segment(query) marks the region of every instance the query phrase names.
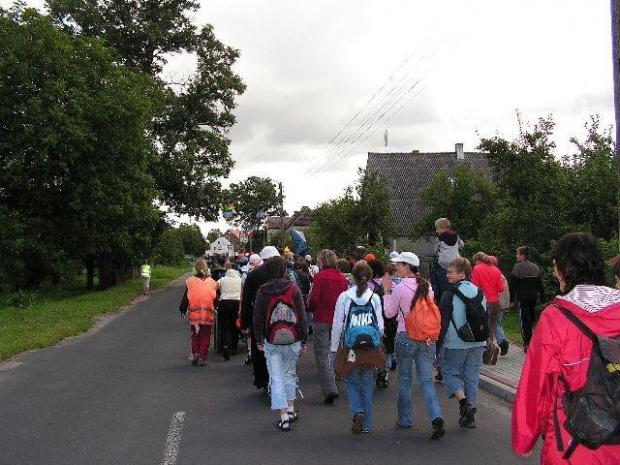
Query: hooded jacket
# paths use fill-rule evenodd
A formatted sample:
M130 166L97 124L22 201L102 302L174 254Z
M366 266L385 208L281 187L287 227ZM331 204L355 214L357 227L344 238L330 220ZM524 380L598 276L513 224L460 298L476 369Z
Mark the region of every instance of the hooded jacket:
M251 329L253 318L253 314L256 296L259 288L269 280L269 274L264 264L250 271L245 280L242 291L241 311L242 329Z
M341 293L347 290L349 286L346 278L340 271L332 268L325 268L318 272L314 277L312 289L307 302L309 312L314 312L313 319L314 323L323 323L328 325L332 324L336 302Z
M335 353L339 346L345 320L351 305L354 302L361 305L365 304L370 298L376 316L380 333L384 334L384 324L381 300L377 294L368 289L359 297L357 297L357 285L350 289L341 293L337 300L335 311L333 317L331 337L331 345L330 350Z
M279 279L272 279L260 287L257 293L254 304L253 321L253 335L256 339L258 345L264 344L265 330L265 324L268 307L269 302L272 296L284 294L290 286L294 286L293 295L294 308L297 318L299 340L303 346L307 345L308 335L307 323L305 310L301 292L297 285L285 278Z
M560 376L565 378L572 392L585 386L592 342L553 304L545 308L534 332L528 351L513 406L512 425L512 447L517 454L530 453L540 436L544 436L541 464L620 465L620 445L601 447L594 451L579 445L568 462L562 459L563 451L558 451L558 439L554 422L556 411L561 441L565 451L571 438L563 426L566 419L562 405L565 389ZM620 335L620 291L603 286L579 285L565 296L555 298L554 302L571 311L596 334L611 337Z

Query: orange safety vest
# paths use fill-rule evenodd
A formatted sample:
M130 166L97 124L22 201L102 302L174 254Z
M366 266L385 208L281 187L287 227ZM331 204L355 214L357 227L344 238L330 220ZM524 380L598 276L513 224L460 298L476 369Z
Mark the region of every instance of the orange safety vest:
M209 277L204 280L195 276L186 279L187 290L188 289L187 295L189 302L188 311L189 321L190 325L213 325L215 316L214 303L217 293L217 283Z

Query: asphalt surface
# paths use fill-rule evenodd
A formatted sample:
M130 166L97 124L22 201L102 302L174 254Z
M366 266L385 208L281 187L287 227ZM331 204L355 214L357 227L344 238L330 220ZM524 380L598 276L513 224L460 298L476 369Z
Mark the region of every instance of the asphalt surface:
M300 387L306 397L296 403L301 417L287 434L275 428L276 415L270 411L268 395L252 386L251 369L243 364L244 355L239 355L226 362L212 350L208 367L194 367L188 363L189 343L187 320L181 319L177 310L183 291L183 281L179 280L168 287L142 298L94 331L51 348L30 352L0 366L0 465L57 464L180 464L379 464L421 463L467 465L537 463L537 458L521 459L512 454L510 447L510 405L481 390L478 404L477 430L459 429L457 402L446 398L442 385L437 385L446 422L447 435L439 441L430 441L430 427L418 390L414 387L414 427L405 431L395 425L396 386L394 372L388 389L375 392L372 433L355 436L351 434L345 383L340 383L341 396L332 407L323 404L311 350L299 362Z

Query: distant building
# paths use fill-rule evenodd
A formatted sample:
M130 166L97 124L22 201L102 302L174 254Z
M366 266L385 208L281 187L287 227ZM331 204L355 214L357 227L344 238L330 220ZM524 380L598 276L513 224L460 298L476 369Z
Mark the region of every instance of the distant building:
M406 248L413 251L421 257L433 257L433 242L431 237L413 242L408 238L414 227L423 217L426 212L425 207L419 196L419 192L427 188L437 173L441 170L446 170L449 174L454 172L454 168L458 163L470 165L474 170L479 170L489 178L491 174L485 152L463 152L463 144L455 144L455 152L444 152L422 153L416 150L406 153L368 153L367 164L366 168L368 172L383 176L391 196L390 208L399 231L399 236L396 240L396 249Z
M233 257L235 254L235 250L233 244L225 237L221 236L210 244L210 249L206 251L206 257L212 257L217 255L229 257Z
M282 225L285 232L288 236L288 229L293 228L302 231L306 229L310 226L312 217L312 210L307 206L302 206L299 211L295 211L293 215L283 217ZM281 229L281 220L279 216L271 216L266 218L263 228L266 230L268 237L271 237L276 234L279 234Z

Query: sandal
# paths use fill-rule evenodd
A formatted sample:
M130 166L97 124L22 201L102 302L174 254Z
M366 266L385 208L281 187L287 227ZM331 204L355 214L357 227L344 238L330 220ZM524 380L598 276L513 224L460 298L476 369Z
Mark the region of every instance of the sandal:
M282 419L278 420L277 425L278 429L279 429L286 432L290 431L290 421L288 420L280 420Z
M289 422L292 423L298 420L299 417L298 412L299 411L296 411L292 412L288 412Z

